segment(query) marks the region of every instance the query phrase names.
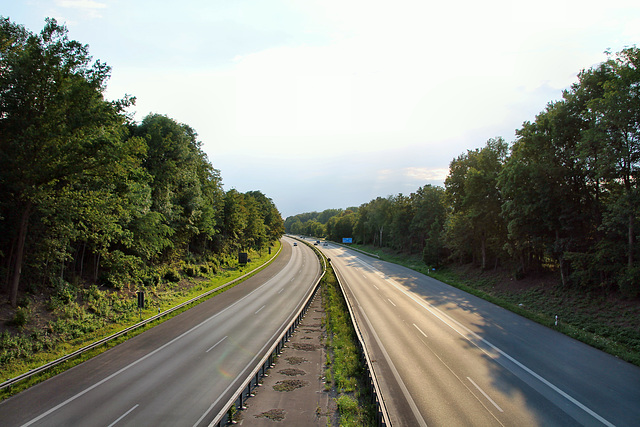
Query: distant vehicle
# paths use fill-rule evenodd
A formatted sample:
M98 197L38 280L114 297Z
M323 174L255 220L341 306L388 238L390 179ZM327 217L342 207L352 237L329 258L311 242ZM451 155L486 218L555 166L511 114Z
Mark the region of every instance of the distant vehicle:
M317 239L316 244L320 244L320 241L318 240Z
M314 242L314 245L318 245L318 242Z
M294 241L293 246L297 246L297 242L295 242Z
M322 245L326 247L329 245L326 243L325 243Z

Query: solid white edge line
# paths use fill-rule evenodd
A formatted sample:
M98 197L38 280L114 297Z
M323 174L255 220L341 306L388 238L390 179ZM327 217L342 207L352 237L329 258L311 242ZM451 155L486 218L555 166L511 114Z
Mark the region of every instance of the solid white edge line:
M234 384L237 377L235 378L219 396L200 417L192 427L196 427L207 417L210 412L228 392ZM278 333L288 322L286 319L272 335L258 352L245 367L243 370L243 372L249 367L254 365L259 356L269 345L273 344L272 340L275 338ZM299 303L297 307L300 305Z
M504 412L500 406L482 389L469 377L466 378L483 394L485 398L491 402L500 412Z
M468 328L427 302L419 299L404 289L395 280L391 279L388 282L431 313L449 327L486 354L493 359L495 356L489 353L466 335L461 332L445 320L443 317L454 323L478 340L482 342L544 384L599 421L609 427L616 427L610 422L544 378L499 348L469 329ZM359 262L375 270L374 267L360 260Z
M139 406L139 404L137 404L134 406L122 415L112 423L108 425L110 426L107 427L112 427L120 421L125 417Z
M419 425L423 427L427 427L427 423L422 416L416 404L412 398L408 390L385 348L372 325L368 317L364 311L360 308L360 312L369 326L369 328L389 365L392 372L402 391L404 396L408 403ZM361 307L356 297L352 292L353 297L356 301L359 307Z
M277 275L272 278L251 292L219 312L191 328L155 350L138 359L96 383L41 414L21 426L22 427L28 427L80 397L110 380L125 371L174 343L182 338L238 304L248 297L262 289L265 286L277 278ZM288 266L291 262L291 258L287 265Z
M217 346L218 345L228 337L229 336L225 336L221 339L211 347L207 350L206 349L206 353L207 353Z

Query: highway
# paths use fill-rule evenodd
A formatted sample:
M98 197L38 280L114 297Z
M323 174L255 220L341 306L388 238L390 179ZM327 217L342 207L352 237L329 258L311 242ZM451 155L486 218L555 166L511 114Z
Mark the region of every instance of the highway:
M420 273L330 243L319 245L345 286L377 375L393 426L454 426L463 425L486 426L636 426L640 425L640 368L625 362Z
M283 251L275 261L262 271L236 286L157 326L75 367L0 403L0 425L7 426L196 426L208 425L273 342L285 328L310 291L320 274L320 267L316 255L305 245L294 246L290 238L282 238Z

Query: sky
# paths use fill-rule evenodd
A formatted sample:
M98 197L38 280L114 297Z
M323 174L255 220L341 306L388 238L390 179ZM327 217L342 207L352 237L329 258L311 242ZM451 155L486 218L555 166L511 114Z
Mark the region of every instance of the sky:
M467 1L394 0L385 2L372 0L3 0L0 14L36 33L41 31L48 16L67 26L70 38L89 45L90 55L113 68L105 96L112 100L135 95L137 104L129 110L138 122L151 113L162 114L194 128L213 167L220 171L225 190L260 190L275 203L284 218L299 213L357 206L379 197L412 193L425 184L442 186L452 160L467 151L483 147L489 138L500 137L511 143L524 121L533 121L549 102L561 99L562 91L577 81L578 73L608 59L604 51L616 52L640 42L640 1L540 0L533 2L507 0Z

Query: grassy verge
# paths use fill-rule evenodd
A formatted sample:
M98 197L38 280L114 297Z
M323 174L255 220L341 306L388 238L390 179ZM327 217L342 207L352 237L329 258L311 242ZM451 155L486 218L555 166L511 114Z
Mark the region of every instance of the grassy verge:
M610 295L571 288L562 288L552 276L546 280L531 281L524 285L525 281L514 281L507 275L496 272L481 272L476 269L465 269L445 268L435 271L431 270L421 261L421 257L387 253L376 248L354 245L356 249L377 255L380 259L401 265L430 276L548 327L555 329L564 334L636 365L640 366L640 306L637 301L622 300ZM556 314L559 320L556 326Z
M327 335L326 387L329 389L333 387L337 393L336 401L339 415L339 426L375 426L375 407L371 403L371 397L369 388L365 383L365 367L358 348L357 337L352 324L346 304L338 285L337 280L331 267L327 265L327 272L323 279L322 287Z
M2 373L1 382L36 368L136 324L142 319L146 319L222 286L274 258L281 244L277 241L275 249L270 255L266 252L251 254L251 262L245 266L230 264L214 273L208 269L196 269L197 273L187 274L180 281L161 283L145 288L146 298L144 310L137 310L136 292L112 292L99 290L94 286L88 289L75 289L72 297L60 308L54 306L51 311L55 316L45 324L44 330L37 330L37 325L26 324L15 333L5 331L0 334L0 366ZM227 288L216 291L159 319L46 371L0 391L0 400L6 398L95 356L124 341L240 283L240 280ZM28 317L41 316L32 312Z

